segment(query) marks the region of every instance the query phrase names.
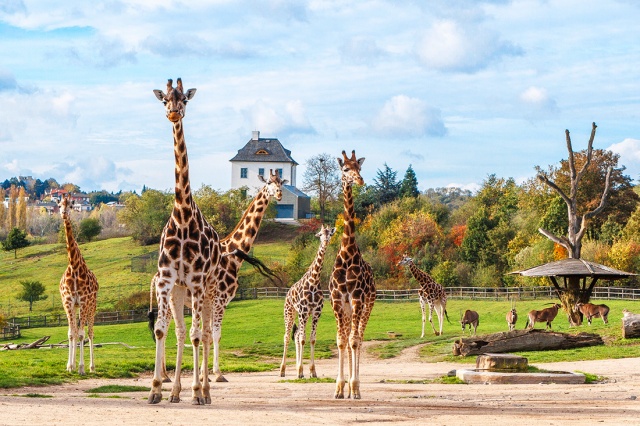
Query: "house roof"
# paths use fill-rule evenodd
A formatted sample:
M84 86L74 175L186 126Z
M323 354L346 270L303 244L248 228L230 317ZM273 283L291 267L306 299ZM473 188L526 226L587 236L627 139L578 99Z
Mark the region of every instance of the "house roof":
M247 142L247 144L229 161L262 162L288 162L298 166L298 164L291 156L291 151L284 148L277 138L253 138Z
M282 185L282 188L290 192L296 196L299 197L310 198L310 197L297 188L293 186L289 185Z
M594 277L612 280L626 278L637 274L622 271L609 267L582 259L574 259L570 258L548 263L523 270L511 272L510 274L518 274L529 277L546 277L550 276L567 277L573 276L584 277Z

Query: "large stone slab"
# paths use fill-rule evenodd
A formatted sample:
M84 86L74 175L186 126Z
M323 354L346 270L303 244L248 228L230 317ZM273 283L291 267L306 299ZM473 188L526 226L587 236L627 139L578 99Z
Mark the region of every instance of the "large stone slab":
M525 357L509 354L504 354L487 353L478 356L476 360L476 370L511 372L526 372L528 368L528 359Z
M459 379L469 384L563 384L584 384L586 380L585 374L565 372L515 373L468 370L457 370L456 375Z

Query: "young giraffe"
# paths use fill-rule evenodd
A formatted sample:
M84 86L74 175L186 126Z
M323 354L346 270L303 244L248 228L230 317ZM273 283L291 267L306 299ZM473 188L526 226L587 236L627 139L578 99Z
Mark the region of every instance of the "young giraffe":
M60 213L63 219L66 237L66 246L69 262L67 267L61 279L59 288L63 305L66 313L69 326L68 334L69 342L69 351L67 367L67 372L72 372L75 368L76 345L80 344L78 371L81 375L85 375L84 350L84 340L85 336L84 327L86 323L89 343L90 357L90 372L95 372L93 339L94 339L93 327L97 301L98 283L94 273L90 271L84 259L74 238L70 217L71 208L74 203L68 195L64 195L59 203ZM79 312L79 325L76 316L76 308Z
M311 317L310 350L310 377L317 378L314 360L314 354L317 324L323 308L324 298L320 283L320 277L326 248L332 236L335 232L335 228L330 228L323 225L316 236L320 238L320 245L315 258L304 275L289 290L286 297L284 308L285 331L284 336L284 351L280 371L281 377L285 377L286 359L290 334L295 324L295 318L297 313L299 324L299 329L293 333L296 349L296 362L298 378L304 378L302 360L306 334L305 330L307 322Z
M235 296L238 286L237 275L243 262L242 258L232 255L237 248L245 253L249 252L257 235L262 220L267 210L270 199L274 198L278 201L282 199L282 186L289 181L280 178L279 174L270 169L270 175L268 181L260 175L259 179L266 184L258 193L247 208L233 231L226 237L220 240L221 257L214 271L214 284L207 287L205 294L203 314L203 322L210 327L205 328L202 339L204 351L201 368L205 371L208 367L209 350L213 341L214 347L214 356L213 373L216 377L216 382L227 382L219 367L219 345L221 337L221 325L226 307ZM180 301L187 305L188 301L187 289L183 287L174 287L172 295L176 306L182 306ZM177 329L185 329L184 319L179 311L175 320ZM211 402L209 394L210 386L208 381L203 384L206 404ZM182 339L178 344L185 343Z
M408 265L411 272L421 285L419 292L419 296L422 314L422 331L421 338L424 338L426 318L426 303L429 307L429 320L435 335L442 335L443 331L443 322L445 314L449 321L446 306L447 297L444 288L439 284L428 274L420 269L414 264L412 259L405 253L398 265ZM438 317L439 325L439 333L435 328L432 319L432 314L435 308Z
M155 325L156 349L155 365L151 391L148 402L153 404L161 402L162 396L161 389L165 355L165 341L170 319L169 304L176 317L176 324L183 313L181 302L179 306L171 296L174 286L185 286L192 294L192 323L190 331L190 339L193 346L193 355L194 365L199 365L199 349L203 333L201 326L205 290L213 281L213 272L220 259L219 237L215 230L209 225L193 199L190 187L188 159L182 124L187 102L194 96L196 89L190 89L185 93L183 89L182 81L178 78L176 88L171 87L173 83L171 79L167 82L167 93L154 89L155 96L165 105L167 119L173 123L173 130L175 165L175 200L172 213L162 233L159 249L158 272L154 279L156 283L156 295L158 307L158 319ZM183 346L179 344L177 354L175 376L169 402L179 402L181 387L180 378L183 350ZM200 406L205 402L198 368L193 368L192 403ZM177 341L184 341L184 331L180 331L176 328ZM205 369L202 379L203 383L208 383L208 375ZM204 323L205 334L208 325Z
M337 324L337 343L339 351L335 398L344 398L344 361L348 356L349 364L349 392L346 398L360 399L359 361L364 332L376 298L376 291L372 270L369 264L363 259L355 240L355 218L352 191L352 184L356 183L360 185L365 184L359 172L364 158L357 159L353 150L351 158L347 158L345 151L342 151L343 159L337 158L343 174L341 178L344 204L344 228L341 241L341 245L336 258L330 281L329 288L332 306Z

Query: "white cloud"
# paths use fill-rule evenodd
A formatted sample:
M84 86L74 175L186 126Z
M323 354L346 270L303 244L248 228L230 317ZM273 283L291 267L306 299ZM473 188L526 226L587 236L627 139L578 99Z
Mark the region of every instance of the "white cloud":
M538 116L543 115L553 114L557 112L558 108L555 100L550 97L546 89L538 87L532 86L525 90L520 94L519 99L530 115L534 115Z
M459 23L453 20L441 20L436 22L426 31L416 47L416 53L420 61L425 67L441 71L455 71L471 73L487 67L493 62L504 56L514 56L522 54L522 50L508 41L501 40L497 33L480 27L472 23Z
M398 95L387 101L373 121L372 126L375 131L383 136L408 137L443 136L448 132L441 118L440 110L436 108L430 107L422 100L402 95Z
M282 136L301 133L312 134L316 132L307 117L303 103L299 100L289 101L283 105L264 100L260 100L242 111L249 128L262 131L266 135Z
M376 61L385 54L384 50L379 47L374 39L359 36L357 37L353 37L346 41L340 48L341 58L342 62L347 64L364 65L370 66L375 64Z
M640 139L626 138L621 142L613 144L608 148L611 151L620 155L620 159L619 164L626 166L626 172L631 178L636 180L636 182L640 181Z

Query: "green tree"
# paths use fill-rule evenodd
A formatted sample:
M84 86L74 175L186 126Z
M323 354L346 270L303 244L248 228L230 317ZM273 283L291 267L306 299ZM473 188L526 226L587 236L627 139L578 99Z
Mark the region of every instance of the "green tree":
M45 292L45 286L41 282L37 281L33 281L25 280L26 281L19 281L22 286L22 291L18 294L17 298L22 301L29 302L29 310L31 313L33 303L41 300L45 300L48 296L44 294Z
M408 197L417 197L420 193L418 187L418 183L416 175L410 164L400 185L399 194L401 198Z
M391 202L399 197L400 183L396 180L397 172L393 170L384 162L384 169L382 170L378 169L376 177L374 180L374 187L376 191L377 199L377 205L379 206Z
M140 196L133 194L125 201L125 206L119 213L119 219L131 231L133 239L144 245L158 243L164 227L170 217L173 205L173 193L164 193L156 190L148 189L145 193Z
M2 244L4 250L7 251L14 250L14 258L17 258L17 251L18 249L26 247L30 245L30 242L28 241L26 232L17 228L13 228L9 233L6 239Z
M99 219L95 218L86 218L80 222L80 227L78 235L78 238L83 241L91 241L91 239L99 235L102 229Z

